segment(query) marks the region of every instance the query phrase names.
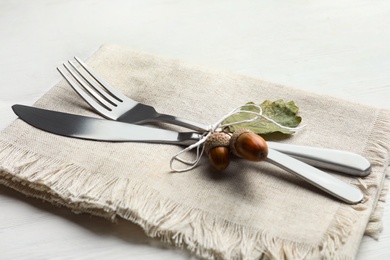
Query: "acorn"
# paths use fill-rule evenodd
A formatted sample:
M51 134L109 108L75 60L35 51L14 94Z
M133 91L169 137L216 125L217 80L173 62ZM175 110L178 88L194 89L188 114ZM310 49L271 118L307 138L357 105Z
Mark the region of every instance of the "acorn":
M231 137L229 134L222 132L216 132L211 134L205 142L205 151L213 168L219 171L221 171L227 168L230 162L230 155L229 157L230 151L229 146Z
M231 138L230 145L230 149L232 152L234 154L250 161L255 161L257 162L266 159L268 152L268 147L266 141L260 136L254 133L248 129L243 128L238 130L234 132Z

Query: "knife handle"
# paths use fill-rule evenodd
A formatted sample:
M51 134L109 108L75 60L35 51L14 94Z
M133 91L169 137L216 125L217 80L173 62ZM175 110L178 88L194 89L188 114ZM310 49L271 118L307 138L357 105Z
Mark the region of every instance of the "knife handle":
M279 143L275 142L266 142L270 148L289 155L299 160L309 164L316 167L332 170L344 173L355 176L363 177L369 175L371 171L371 165L369 161L364 157L355 153L344 151L339 150L297 145Z

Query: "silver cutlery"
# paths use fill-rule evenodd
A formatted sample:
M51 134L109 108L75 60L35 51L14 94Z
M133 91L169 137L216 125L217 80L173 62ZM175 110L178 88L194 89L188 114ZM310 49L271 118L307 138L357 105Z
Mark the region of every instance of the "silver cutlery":
M159 113L151 106L137 102L129 98L112 87L89 68L86 64L76 57L75 59L84 70L78 69L74 62L69 60L68 62L70 66L65 63L63 65L73 78L69 77L59 66L57 69L79 95L93 108L101 115L105 118L129 123L138 124L158 122L163 122L185 127L194 130L204 132L209 130L209 126L175 116ZM82 89L79 84L83 87Z
M183 126L187 128L202 132L209 131L209 126L185 119L165 114L160 114L151 106L140 103L129 98L111 86L97 75L82 61L75 56L78 65L69 60L69 65L65 63L63 65L70 75L69 75L61 68L56 68L71 86L89 105L105 118L122 122L137 124L156 122L163 122ZM287 154L314 166L332 170L356 176L367 176L371 171L371 166L369 161L364 157L354 153L338 150L286 144L281 143L267 142L269 147L273 149Z
M123 142L127 141L138 142L145 142L175 144L187 144L195 142L201 137L198 133L180 133L173 131L143 126L108 120L82 116L19 105L14 105L12 108L17 116L29 124L39 129L56 134L76 138L115 142ZM331 195L347 203L354 204L359 203L363 198L363 194L359 189L309 165L270 148L268 154L266 161L271 163L301 178Z

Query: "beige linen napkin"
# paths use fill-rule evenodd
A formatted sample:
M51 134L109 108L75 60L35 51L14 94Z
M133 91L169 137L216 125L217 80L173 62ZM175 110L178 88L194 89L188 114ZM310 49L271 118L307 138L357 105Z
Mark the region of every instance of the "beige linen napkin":
M355 178L339 174L330 173L338 178L360 188L365 195L362 203L355 205L345 204L320 191L304 181L268 163L254 163L234 158L226 172L216 173L212 171L205 156L198 167L188 172L172 173L169 166L170 158L184 147L141 143L114 143L89 141L58 136L35 129L18 119L0 134L0 182L25 194L66 206L78 212L87 212L113 219L119 217L138 223L149 236L158 237L179 247L184 247L205 258L244 259L272 258L281 259L316 259L320 258L351 259L356 255L361 239L365 232L375 235L380 231L380 212L386 192L384 181L389 162L390 132L390 112L263 81L231 73L210 70L112 45L104 45L88 61L89 65L112 85L133 99L156 107L159 112L168 113L208 124L213 123L232 109L249 101L260 103L265 100L294 100L299 107L306 128L282 142L346 150L366 156L372 163L372 174L365 178ZM64 80L56 85L34 105L40 107L60 111L98 117L71 88Z

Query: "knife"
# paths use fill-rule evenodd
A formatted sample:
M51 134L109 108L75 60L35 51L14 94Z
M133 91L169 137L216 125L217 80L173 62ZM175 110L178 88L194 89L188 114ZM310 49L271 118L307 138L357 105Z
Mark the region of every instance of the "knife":
M371 171L371 163L364 157L355 153L344 151L306 146L286 144L267 141L268 147L291 156L299 160L316 167L327 169L355 176L363 177L369 175ZM189 132L172 132L161 129L152 128L144 126L137 127L137 125L130 124L128 128L132 128L137 133L131 137L133 141L170 144L189 145L199 140L200 134ZM86 117L75 117L79 119L73 119L73 117L67 117L74 125L71 130L78 129L78 138L91 139L96 140L89 133L81 135L80 131L81 127L94 124L102 124L102 126L98 125L94 127L94 136L98 136L98 139L103 139L109 141L131 141L128 134L125 130L121 131L109 131L105 130L100 133L100 129L107 129L111 127L117 127L124 124L112 124L98 123L94 120L86 120L91 123L84 123ZM41 128L46 129L50 127L54 127L54 129L48 131L67 136L71 135L71 131L67 128L56 127L52 126L58 112L54 112L49 121L43 121ZM41 111L36 108L17 105L13 107L15 114L28 112ZM33 123L38 127L39 119ZM52 111L46 111L47 114ZM120 134L125 136L119 137Z
M119 122L53 111L32 107L20 105L14 105L12 108L16 115L27 123L39 129L52 133L64 136L92 140L116 142L142 142L172 144L181 144L186 145L191 144L199 140L200 135L196 133L188 132L181 133L173 131L142 126ZM363 194L359 189L309 165L273 149L269 144L269 151L267 161L305 180L318 188L339 199L347 203L354 204L359 203L363 198Z

